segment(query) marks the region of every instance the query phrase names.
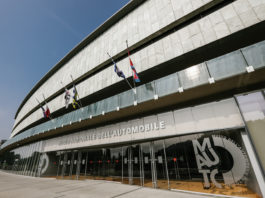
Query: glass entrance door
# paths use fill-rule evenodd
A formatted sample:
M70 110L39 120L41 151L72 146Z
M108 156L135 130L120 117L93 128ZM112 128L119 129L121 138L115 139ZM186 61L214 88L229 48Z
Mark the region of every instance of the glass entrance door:
M143 176L142 179L143 186L150 187L154 186L153 185L152 180L152 173L151 162L152 160L150 152L150 143L145 143L141 144L141 159L142 173Z
M80 150L79 155L79 161L78 159L79 164L79 168L78 173L79 171L78 178L79 179L84 179L86 178L86 174L87 158L88 156L86 151L81 152Z
M142 182L142 168L141 164L142 159L140 156L140 145L131 145L133 146L129 146L123 147L123 165L122 169L123 177L122 182L126 184L137 185L143 185Z
M70 172L69 177L70 175L70 179L76 179L77 177L77 171L78 153L77 151L73 151L72 154L71 161Z
M64 155L63 167L62 172L62 178L67 179L69 179L70 172L71 166L71 161L72 153L70 152L65 152Z
M59 179L62 179L62 175L64 162L64 152L59 152L59 159L58 164L57 177L55 178Z
M159 188L168 189L168 175L167 170L166 157L164 147L164 140L159 140L161 141L150 142L141 144L141 157L142 167L142 171L143 179L142 177L143 185L148 187Z
M153 161L152 171L153 175L153 187L157 188L168 189L169 189L169 184L167 167L167 163L165 151L164 140L160 140L151 143L150 148Z
M131 150L130 160L129 161L130 167L129 173L130 171L130 180L129 178L130 184L135 185L143 185L142 180L142 168L141 164L142 160L140 155L141 149L140 150L140 145L132 145L130 150Z
M127 184L129 184L129 170L131 170L131 168L129 166L130 149L130 146L124 146L122 149L122 183Z

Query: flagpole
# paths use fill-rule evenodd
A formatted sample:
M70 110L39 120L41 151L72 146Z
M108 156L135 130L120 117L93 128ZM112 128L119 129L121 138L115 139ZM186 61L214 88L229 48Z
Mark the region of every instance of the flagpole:
M37 98L35 98L39 105L40 105L40 103Z
M135 81L133 77L133 75L134 75L132 70L131 70L133 82L134 88L134 92L136 95L136 86ZM126 40L127 49L129 60L130 58L130 56L128 44L128 40Z
M77 94L80 104L79 106L79 104L76 100L78 106L80 107L78 108L82 108L82 104L77 90L72 76L71 74L70 76L72 80L73 85Z
M136 92L133 88L129 82L126 77L124 78L127 83L131 89L132 89L135 94ZM115 64L116 64L113 59L107 51L108 56L111 58L111 59L114 65Z
M70 102L70 98L71 96L69 91L64 85L62 81L61 82L62 86L64 87L65 93L64 100L65 98L65 106L67 110L68 107ZM66 98L66 96L69 96L69 99Z
M45 115L45 111L43 107L42 108L41 104L37 98L35 98L39 105L37 106L41 107L44 115L45 118L46 116Z
M39 105L41 108L41 105L38 99L36 98L35 98Z
M64 86L62 81L60 81L61 84L64 88L65 89L67 88Z
M46 105L46 107L48 107L48 110L49 108L45 98L44 94L42 94L44 99L44 101ZM51 120L52 120L52 118L49 114L48 118ZM45 109L47 110L47 108ZM50 111L51 110L49 110L49 111Z

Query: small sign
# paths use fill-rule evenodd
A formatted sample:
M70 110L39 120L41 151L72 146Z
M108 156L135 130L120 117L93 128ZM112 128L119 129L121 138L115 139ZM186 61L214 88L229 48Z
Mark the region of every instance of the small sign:
M178 89L179 93L182 93L184 91L183 87L179 87Z
M213 77L212 77L208 79L209 83L211 84L215 83L215 81Z
M137 164L138 164L138 158L136 156L134 159L134 163Z
M144 160L145 164L148 164L148 157L144 157Z
M163 163L162 156L158 156L158 163L161 164Z
M247 72L249 73L254 72L254 67L253 66L249 66L247 67L246 68Z
M83 159L82 162L83 166L85 163L85 159Z

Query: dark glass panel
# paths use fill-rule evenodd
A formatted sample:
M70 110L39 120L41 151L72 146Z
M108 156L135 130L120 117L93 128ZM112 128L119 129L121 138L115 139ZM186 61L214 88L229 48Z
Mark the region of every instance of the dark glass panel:
M87 151L82 151L81 154L80 158L80 162L78 163L80 163L79 178L80 179L85 179L86 175L87 158Z
M160 140L158 141L153 142L153 148L154 168L153 168L155 172L154 173L156 177L156 188L169 189L168 182L167 165L165 153L164 146L164 140Z
M143 173L143 185L148 187L152 187L153 186L152 179L151 160L152 161L151 157L150 148L150 144L149 142L147 143L142 143L141 146L142 154L141 158Z

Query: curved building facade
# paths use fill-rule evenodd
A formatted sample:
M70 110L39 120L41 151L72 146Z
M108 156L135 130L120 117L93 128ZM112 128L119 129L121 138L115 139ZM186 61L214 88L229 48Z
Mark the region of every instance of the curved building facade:
M55 177L59 179L103 179L135 185L174 190L180 190L231 196L254 197L265 197L264 171L265 167L264 143L265 111L265 0L132 0L88 36L63 58L35 85L22 102L16 113L14 124L10 138L0 148L0 169L17 174L44 177ZM140 82L135 81L133 67L137 72Z

